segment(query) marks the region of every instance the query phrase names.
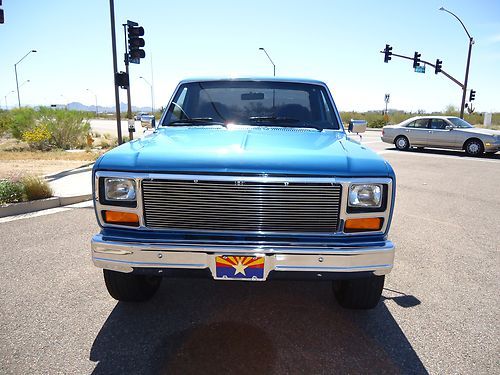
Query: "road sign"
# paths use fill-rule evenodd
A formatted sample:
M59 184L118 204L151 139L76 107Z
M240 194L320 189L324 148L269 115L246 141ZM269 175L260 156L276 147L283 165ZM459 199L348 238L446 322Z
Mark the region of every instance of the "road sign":
M418 66L414 68L414 71L418 73L425 73L425 65L421 65L423 66Z

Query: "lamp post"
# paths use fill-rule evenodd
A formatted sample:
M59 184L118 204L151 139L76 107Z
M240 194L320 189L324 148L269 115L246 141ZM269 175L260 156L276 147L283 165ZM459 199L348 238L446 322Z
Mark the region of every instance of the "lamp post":
M8 95L12 94L10 93L16 93L14 92L16 91L12 90L10 91L6 94L4 95L5 105L5 109L8 110L7 99Z
M273 66L273 76L276 76L276 67L273 61L270 57L266 50L264 49L266 48L260 47L259 50L262 50L266 55Z
M153 116L154 114L154 100L153 89L153 85L146 80L143 76L140 76L139 78L144 80L150 87L151 93L151 110Z
M20 109L20 99L19 88L17 72L17 65L25 58L31 53L33 52L34 53L38 51L34 50L31 50L27 53L21 58L18 62L14 64L15 72L16 84L18 100L18 106Z
M456 18L460 23L464 29L469 39L469 44L467 62L466 67L465 78L463 88L463 92L460 113L460 118L462 118L463 120L466 97L468 78L470 63L472 45L474 44L474 40L473 38L469 33L464 24L458 16L443 7L442 7L438 10L444 11L450 14Z
M96 117L98 117L98 108L97 95L91 90L87 88L86 91L88 91L90 93L94 95L95 99L95 105L96 113Z

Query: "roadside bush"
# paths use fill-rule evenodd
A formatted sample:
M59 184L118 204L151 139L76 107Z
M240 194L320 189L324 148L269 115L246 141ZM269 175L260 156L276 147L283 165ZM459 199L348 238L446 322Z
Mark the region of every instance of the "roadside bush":
M10 116L9 120L10 124L9 129L13 137L17 139L22 139L22 134L26 131L32 128L36 125L37 113L33 108L25 107L14 109L10 111Z
M41 177L29 176L24 178L20 181L24 187L24 193L28 201L53 197L53 193L52 189L46 180Z
M12 115L10 111L0 110L0 136L1 136L10 130L10 128L12 121Z
M31 148L44 151L50 149L50 143L52 135L48 129L47 125L43 124L38 124L33 129L27 130L22 133L22 140L29 144Z
M0 180L0 204L13 203L19 202L23 200L24 187L22 183L13 181L4 180Z
M368 127L373 128L381 128L385 126L386 125L386 121L382 118L378 118L380 119L375 119L368 122Z
M78 148L82 148L86 146L86 137L90 130L90 125L86 118L86 114L79 111L69 111L57 110L46 108L40 108L40 123L46 126L51 134L51 143L55 146L63 149Z

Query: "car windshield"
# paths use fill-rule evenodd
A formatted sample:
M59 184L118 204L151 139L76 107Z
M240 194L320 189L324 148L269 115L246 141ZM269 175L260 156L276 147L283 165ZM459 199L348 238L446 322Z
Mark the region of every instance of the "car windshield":
M473 126L466 121L460 118L454 117L448 118L448 119L451 123L452 121L453 126L459 128L473 128Z
M312 84L265 81L245 81L230 80L226 81L193 82L181 85L177 91L167 112L162 121L163 126L197 126L237 124L256 126L306 127L319 130L328 129L339 129L339 124L333 107L326 90L323 86Z

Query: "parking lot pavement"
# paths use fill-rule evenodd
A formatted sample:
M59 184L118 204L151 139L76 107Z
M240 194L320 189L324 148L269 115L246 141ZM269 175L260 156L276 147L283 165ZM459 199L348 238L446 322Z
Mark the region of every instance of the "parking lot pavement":
M334 300L328 283L300 282L244 283L203 280L166 279L152 301L141 305L117 303L107 295L100 271L90 263L89 244L91 235L98 231L91 205L61 208L15 220L0 222L2 237L2 257L0 276L0 374L41 373L116 374L263 373L473 373L482 374L499 373L498 276L500 233L500 195L500 159L465 158L459 153L425 152L392 152L383 144L380 152L393 165L397 176L397 200L390 237L397 245L395 269L387 278L382 301L376 309L364 312L341 309Z

